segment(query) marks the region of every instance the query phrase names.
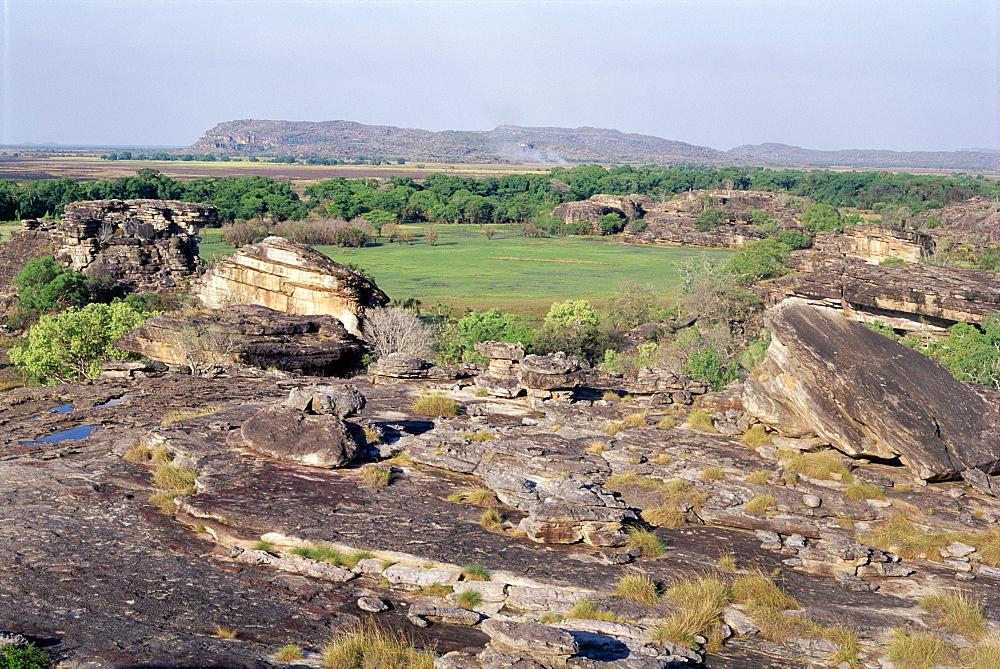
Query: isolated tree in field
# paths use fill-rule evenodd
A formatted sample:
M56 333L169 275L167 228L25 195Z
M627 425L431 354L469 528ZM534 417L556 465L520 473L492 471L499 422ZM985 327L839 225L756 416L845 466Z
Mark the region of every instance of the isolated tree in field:
M408 230L404 230L397 234L397 238L400 244L405 243L410 246L415 236L413 232Z
M485 235L488 240L492 239L496 233L496 229L490 226L484 226L482 229L483 234Z
M411 310L395 306L367 310L362 332L365 339L373 345L376 358L399 352L426 359L433 355L432 346L434 338L434 330L431 326L424 324L416 314Z
M432 246L436 245L439 235L438 231L433 227L429 227L425 229L424 235L424 239Z
M396 219L395 215L389 212L382 210L372 210L363 214L363 218L371 224L376 236L381 236L383 228L388 225L395 223Z
M66 383L86 378L96 378L100 364L115 359L138 359L138 355L126 352L114 347L114 342L123 335L140 326L148 319L156 314L145 309L140 300L130 299L104 304L94 303L80 309L72 306L59 314L42 316L39 321L8 353L11 362L40 382L47 384Z

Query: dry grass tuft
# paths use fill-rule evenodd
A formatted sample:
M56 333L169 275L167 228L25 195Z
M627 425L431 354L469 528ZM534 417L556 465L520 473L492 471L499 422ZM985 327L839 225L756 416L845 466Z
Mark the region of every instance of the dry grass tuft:
M638 603L648 605L655 605L659 600L659 594L657 585L652 579L645 575L639 574L631 574L622 577L617 583L615 589L615 593L617 597Z
M632 527L627 530L627 539L626 546L629 548L637 547L641 549L644 557L657 557L663 554L666 548L666 543L653 532L644 528L636 527Z
M699 480L706 483L725 479L725 475L721 467L711 466L703 470L702 471L699 476Z
M707 500L707 494L694 488L689 482L679 479L674 479L655 486L664 494L660 506L642 510L641 515L644 521L652 525L671 528L677 528L686 524L687 509L692 508L696 509Z
M214 404L198 409L191 408L187 409L179 409L166 413L161 420L161 425L164 426L185 420L212 415L226 407L226 404Z
M853 476L843 462L840 455L835 451L803 452L781 449L778 453L778 459L787 470L819 480L835 480L845 483L853 483Z
M995 669L1000 666L1000 637L994 636L983 640L978 644L970 648L961 651L960 656L962 663L970 669Z
M736 572L738 569L738 564L734 553L730 551L729 552L721 553L715 565L722 571L730 573Z
M714 425L711 415L707 410L701 409L697 409L689 413L685 426L691 429L703 432L714 433L718 432Z
M945 532L938 532L930 533L915 527L906 515L902 513L898 513L873 527L870 534L860 538L859 540L895 554L905 559L914 559L923 556L936 555L940 549L952 541L954 537Z
M221 639L236 639L238 635L238 631L233 629L220 626L218 626L214 629L213 634L214 636Z
M304 651L302 647L294 644L287 644L280 647L275 653L275 659L286 662L303 659L304 655Z
M769 481L770 472L767 470L760 469L762 470L756 470L747 475L743 480L747 483L758 485L767 485Z
M762 515L766 513L768 509L776 506L776 499L771 495L759 495L744 504L744 513L756 515Z
M372 623L362 623L342 633L329 642L322 650L322 666L327 669L433 669L435 654L429 651L415 649L411 638L400 632L379 627Z
M423 396L414 402L412 409L413 413L420 415L435 417L453 417L459 415L459 408L456 402L440 393L432 393Z
M981 604L974 600L970 594L965 592L952 593L934 592L923 597L919 602L920 608L936 615L938 619L938 624L950 633L963 635L972 641L978 642L985 638L987 630L987 622Z
M668 429L676 427L676 421L673 417L669 416L665 416L659 420L656 426L659 429Z
M604 426L603 431L609 436L614 436L624 428L624 427L621 421L610 421Z
M480 564L472 563L464 566L461 571L463 580L468 581L491 581L491 571L485 566Z
M394 476L391 470L377 467L362 467L360 477L363 485L372 488L385 488L391 484Z
M449 501L471 504L477 506L491 508L496 506L500 503L493 490L483 486L466 486L461 488L454 494L449 497Z
M567 615L568 618L587 619L600 620L614 622L620 622L620 618L612 612L601 610L591 601L587 599L582 599L573 606Z
M635 413L625 416L620 422L623 427L643 427L647 426L648 411L644 411L639 413Z
M840 647L828 660L828 665L835 666L845 662L855 669L859 669L861 665L859 657L861 645L857 634L843 626L834 626L824 630L823 635L827 640L837 643Z
M748 446L755 448L771 443L771 436L762 425L757 424L752 426L743 433L740 437L741 441Z
M481 526L488 530L495 530L501 527L504 519L497 509L491 508L482 512L479 519L479 522Z
M856 501L871 499L882 500L886 499L885 490L878 486L868 484L864 484L855 482L848 485L844 491L844 497L849 500Z
M710 636L711 629L721 624L721 613L729 603L729 588L726 582L714 576L707 576L700 579L678 580L665 591L664 596L675 611L654 630L653 635L657 640L666 640L692 647L697 646L694 637L699 635Z
M478 591L472 590L464 590L456 596L456 603L458 607L468 610L473 610L474 608L482 603L482 595Z
M898 669L928 669L933 665L948 664L956 657L954 651L940 636L933 634L896 629L891 632L891 642L887 648L887 658L894 663Z
M609 447L607 443L600 441L594 441L587 447L586 452L598 455L605 452L609 450Z

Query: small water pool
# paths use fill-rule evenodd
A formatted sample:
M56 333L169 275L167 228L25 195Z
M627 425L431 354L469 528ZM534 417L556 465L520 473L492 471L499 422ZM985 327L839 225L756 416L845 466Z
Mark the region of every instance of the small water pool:
M138 395L134 393L130 394L127 393L115 398L113 398L102 404L96 405L95 408L102 408L113 407L133 397Z
M88 437L94 430L105 429L101 426L93 425L85 425L69 429L56 432L36 440L25 441L21 444L30 445L44 443L58 443L67 440L82 439Z

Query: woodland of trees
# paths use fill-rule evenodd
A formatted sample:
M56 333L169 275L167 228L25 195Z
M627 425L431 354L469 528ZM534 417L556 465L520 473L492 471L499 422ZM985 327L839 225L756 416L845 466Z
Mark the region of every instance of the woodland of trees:
M258 176L232 177L204 177L180 182L149 168L137 170L136 176L89 182L66 179L24 182L0 181L0 221L60 215L65 204L78 200L146 198L173 199L210 203L218 207L221 222L253 220L276 222L301 219L314 215L350 220L362 216L377 228L387 222L421 222L479 224L539 222L546 229L550 210L562 202L581 200L599 193L623 195L637 193L664 200L685 191L705 189L760 190L786 193L837 207L874 209L906 207L912 215L977 196L1000 197L1000 182L972 175L934 176L884 172L848 172L781 170L745 167L714 167L696 166L648 167L580 165L569 169L557 166L547 173L510 175L480 179L431 173L419 182L407 177L344 179L332 179L307 187L300 198L289 182Z

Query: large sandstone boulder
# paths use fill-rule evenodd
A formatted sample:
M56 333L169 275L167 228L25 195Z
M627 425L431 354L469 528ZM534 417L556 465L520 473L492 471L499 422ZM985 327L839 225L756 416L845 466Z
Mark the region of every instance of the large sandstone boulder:
M926 481L957 479L964 470L975 468L990 474L1000 470L1000 416L995 405L986 400L973 386L956 381L945 367L925 356L840 315L792 298L765 312L765 324L773 335L766 359L745 384L743 400L747 412L787 437L817 436L852 457L898 458Z
M351 333L359 336L366 309L385 305L390 300L368 277L332 260L308 246L272 235L259 243L243 247L234 255L222 259L192 285L191 292L210 308L218 308L235 304L257 304L289 314L308 315L332 315L339 319Z
M358 446L347 432L344 421L333 415L312 415L285 405L277 404L262 409L241 426L240 434L247 446L257 452L279 460L310 466L331 468L345 465L355 456Z
M165 315L157 317L119 339L115 344L120 349L137 353L170 365L189 366L196 372L206 369L223 368L237 363L315 376L347 376L354 372L368 349L365 343L347 331L341 321L332 316L298 316L282 313L265 307L244 305L230 307L204 314L182 317Z

